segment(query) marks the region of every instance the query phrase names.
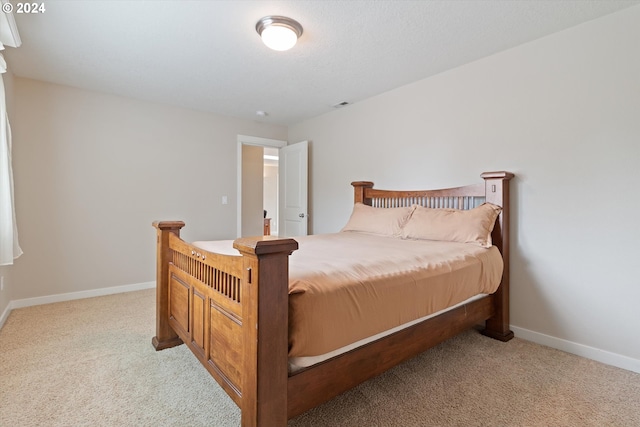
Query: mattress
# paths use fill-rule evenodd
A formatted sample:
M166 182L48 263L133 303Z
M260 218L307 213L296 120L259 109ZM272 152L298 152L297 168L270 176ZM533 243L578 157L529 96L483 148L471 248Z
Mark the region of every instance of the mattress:
M303 366L327 355L332 355L354 344L374 339L387 331L395 330L478 296L495 292L501 280L503 268L502 257L496 247L484 248L472 244L421 240L411 240L354 232L337 233L296 237L300 248L290 256L289 269L289 357ZM239 255L230 241L201 242L192 243L197 247L212 252Z

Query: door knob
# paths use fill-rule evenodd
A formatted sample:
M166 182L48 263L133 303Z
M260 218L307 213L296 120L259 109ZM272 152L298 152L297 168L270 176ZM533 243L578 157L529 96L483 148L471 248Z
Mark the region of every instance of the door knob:
M305 214L304 213L300 213L298 216L301 218L304 218L305 216Z

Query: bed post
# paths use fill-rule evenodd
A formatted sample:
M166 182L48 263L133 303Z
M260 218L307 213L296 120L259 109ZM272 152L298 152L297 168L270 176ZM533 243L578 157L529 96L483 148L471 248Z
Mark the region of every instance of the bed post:
M157 259L156 292L156 336L153 337L152 343L157 352L158 351L182 344L183 342L169 324L169 264L170 260L169 237L172 233L179 237L180 229L186 224L181 221L155 221L153 224L157 231Z
M509 328L509 223L509 213L510 209L509 202L509 181L515 176L511 173L503 171L499 172L487 172L480 175L485 181L485 201L504 207L498 218L492 234L492 241L500 250L503 257L504 267L502 280L499 288L492 297L494 299L495 315L486 321L485 328L482 333L487 336L503 341L508 341L515 335Z
M287 426L288 345L288 311L289 255L298 248L298 243L292 239L280 239L267 237L243 238L234 241L234 246L243 256L242 304L243 344L244 349L241 391L241 423L243 427L270 426Z
M373 182L365 181L358 181L350 183L354 188L354 203L362 203L370 206L372 202L371 198L365 198L365 190L373 188L374 184Z

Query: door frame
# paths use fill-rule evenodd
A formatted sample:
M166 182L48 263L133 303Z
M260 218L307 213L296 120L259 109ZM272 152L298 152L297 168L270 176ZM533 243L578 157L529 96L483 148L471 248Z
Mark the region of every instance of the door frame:
M279 149L288 145L287 141L263 138L259 137L243 135L237 135L237 212L236 219L237 223L236 232L236 237L241 237L242 227L242 146L246 145L277 148Z

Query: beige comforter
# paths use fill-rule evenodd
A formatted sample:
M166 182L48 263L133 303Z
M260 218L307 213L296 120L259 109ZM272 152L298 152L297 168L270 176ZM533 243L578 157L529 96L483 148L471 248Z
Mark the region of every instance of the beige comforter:
M499 251L494 247L487 249L472 244L418 240L409 240L352 232L296 237L300 248L290 256L289 309L289 357L302 357L320 355L449 307L478 294L495 292L501 280L503 265ZM231 241L193 243L210 252L233 253Z

